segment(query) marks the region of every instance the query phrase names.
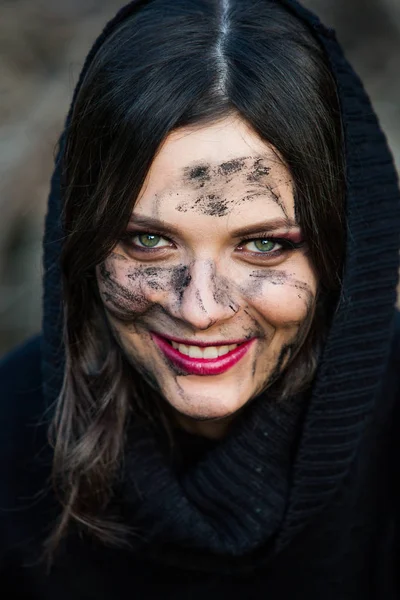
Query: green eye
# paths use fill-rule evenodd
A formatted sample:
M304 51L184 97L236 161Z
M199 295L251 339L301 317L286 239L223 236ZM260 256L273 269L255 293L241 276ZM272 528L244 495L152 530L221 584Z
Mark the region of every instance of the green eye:
M262 252L268 252L274 249L274 248L276 244L274 241L264 238L260 238L260 239L255 240L252 242L257 250L261 251Z
M156 235L152 234L143 234L138 236L138 239L141 245L142 245L149 248L155 247L159 242L161 240L161 236Z

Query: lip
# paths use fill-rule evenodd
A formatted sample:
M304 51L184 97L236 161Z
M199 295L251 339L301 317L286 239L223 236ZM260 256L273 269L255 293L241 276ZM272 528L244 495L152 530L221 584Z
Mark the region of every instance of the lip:
M224 373L240 361L245 355L256 340L256 337L246 341L226 341L216 344L202 343L198 342L190 344L187 340L180 342L176 339L169 337L167 339L188 345L207 346L216 345L227 345L235 343L240 345L225 355L211 359L192 358L183 354L169 344L164 337L152 332L151 336L153 340L166 357L176 365L189 374L202 375L216 375Z

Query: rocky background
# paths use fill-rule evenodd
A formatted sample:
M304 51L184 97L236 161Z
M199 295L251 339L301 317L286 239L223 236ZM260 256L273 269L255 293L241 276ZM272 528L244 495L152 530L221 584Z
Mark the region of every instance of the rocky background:
M40 329L41 311L41 242L48 190L56 143L85 55L104 24L124 2L120 0L0 0L0 275L0 356L17 343ZM304 0L304 4L318 12L325 22L334 27L350 58L366 85L390 142L398 167L400 167L400 81L398 64L400 57L400 0Z

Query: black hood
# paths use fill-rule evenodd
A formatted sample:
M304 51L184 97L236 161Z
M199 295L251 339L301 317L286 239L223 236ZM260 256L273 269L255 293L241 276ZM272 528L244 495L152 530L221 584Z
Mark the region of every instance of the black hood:
M274 527L273 552L280 551L327 505L341 485L359 448L381 389L388 357L395 311L400 223L399 194L396 173L388 146L362 84L344 57L333 30L322 25L317 17L293 0L279 0L307 24L326 52L338 87L344 130L347 168L347 248L341 297L320 360L316 378L304 410L295 455L290 457L284 506ZM234 440L228 440L219 447L184 480L177 481L157 453L155 442L144 432L140 448L150 459L147 470L138 478L146 500L143 517L151 530L152 539L222 555L241 558L260 546L262 535L253 534L263 523L257 516L260 504L264 512L267 492L263 487L263 464L271 458L265 451L265 439L259 419L272 419L279 431L281 415L265 414L266 408L256 404L253 412ZM63 154L63 134L52 180L44 241L44 269L43 375L47 405L54 402L62 386L64 355L62 337L63 323L60 267L59 262L63 233L60 223L61 198L60 189L61 166ZM214 521L203 516L213 511L213 498L201 498L203 489L212 489L224 496L224 477L228 473L231 489L246 486L246 497L240 506L239 516L234 514L235 508L225 506ZM88 55L75 91L75 98L89 64L100 46L119 24L141 4L137 1L126 5L105 28ZM240 522L233 541L232 523L235 518ZM294 407L288 423L293 423L298 416ZM294 435L294 428L289 424L284 435ZM253 455L249 454L250 435Z

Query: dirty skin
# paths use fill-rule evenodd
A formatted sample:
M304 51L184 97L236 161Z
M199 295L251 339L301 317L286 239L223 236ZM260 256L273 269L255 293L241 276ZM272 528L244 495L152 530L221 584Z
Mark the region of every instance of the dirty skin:
M285 285L294 288L299 292L297 297L301 298L305 295L308 304L314 300L314 296L308 284L293 277L293 275L284 270L266 269L253 270L249 275L252 279L251 283L246 288L245 293L250 297L258 296L261 292L265 281L275 286L278 285Z
M130 321L137 331L142 330L144 336L147 340L146 316L152 315L151 321L154 322L155 311L158 313L157 320L161 326L164 319L167 329L171 329L171 317L161 305L148 300L146 290L169 290L177 303L181 304L185 290L191 282L192 278L190 274L191 265L179 265L172 267L139 267L128 270L128 278L133 286L123 286L116 281L111 259L124 260L124 256L114 253L111 257L100 266L99 270L102 295L111 312L121 321ZM286 271L274 269L255 269L249 275L250 282L238 291L250 297L259 295L265 282L274 285L284 285L296 288L307 305L307 317L298 325L297 330L291 341L281 349L274 368L267 381L263 383L263 389L269 387L281 374L304 340L304 332L307 332L313 315L314 296L310 288L305 282L298 280ZM219 304L230 307L234 313L240 311L240 306L232 298L235 286L227 279L217 274L215 264L211 260L207 262L207 267L210 271L210 280L214 301ZM265 332L245 308L242 312L252 319L251 325L246 321L246 339L256 336L261 338L265 337ZM133 365L154 390L159 391L160 387L149 370L135 362ZM172 372L179 389L177 377L188 375L163 356L163 360L168 370ZM202 311L206 311L199 290L195 290L195 297ZM252 364L252 376L256 377L259 351ZM207 170L201 173L202 178L207 175Z
M272 270L258 269L249 274L253 281L241 291L248 297L253 297L258 296L263 293L263 284L266 282L273 285L282 285L292 287L300 291L297 297L304 300L306 307L306 317L300 321L286 323L289 326L295 326L297 330L291 341L284 345L281 349L277 359L276 364L263 389L270 387L281 375L290 360L296 354L303 343L308 331L314 315L315 300L315 296L309 285L305 282L297 279L291 274L283 270L270 269ZM253 363L252 370L253 377L255 377L257 356L256 356ZM244 311L249 314L247 310Z
M175 209L179 212L185 212L192 211L211 216L222 217L228 214L234 206L242 204L262 195L269 195L274 202L279 206L287 218L287 213L283 202L279 194L276 190L276 182L270 180L270 167L264 164L264 158L243 157L230 160L218 165L212 165L207 163L197 164L185 168L183 173L184 187L195 190L199 193L195 199L181 201ZM243 198L236 199L235 190L239 184L243 183Z
M126 320L132 319L133 315L143 314L148 308L154 304L148 297L148 290L170 290L180 305L185 290L191 281L190 268L186 265L179 265L172 267L144 267L130 268L127 273L128 280L132 282L132 286L126 286L119 283L116 278L112 262L116 255L113 255L99 266L100 287L102 296L107 303L117 311L117 317Z

